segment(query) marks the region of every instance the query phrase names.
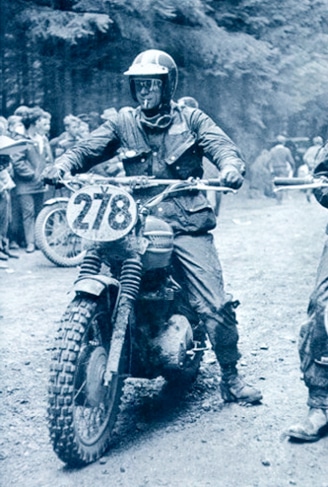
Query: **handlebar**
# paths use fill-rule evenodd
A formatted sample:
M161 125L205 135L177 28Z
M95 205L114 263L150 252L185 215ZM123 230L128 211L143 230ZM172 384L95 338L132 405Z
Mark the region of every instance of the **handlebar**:
M295 177L289 178L277 177L273 179L273 183L275 187L273 192L290 189L314 189L319 188L328 187L328 180L325 176L317 177L309 176L305 178L299 178Z
M164 191L166 194L177 191L188 190L210 190L227 193L235 193L238 191L226 186L222 186L220 179L208 179L190 178L186 180L172 179L156 179L155 177L145 176L133 176L111 177L101 176L96 174L86 173L81 175L71 176L64 175L59 182L69 189L74 190L74 184L111 184L115 185L126 186L132 190L135 189L144 189L159 186L172 186Z

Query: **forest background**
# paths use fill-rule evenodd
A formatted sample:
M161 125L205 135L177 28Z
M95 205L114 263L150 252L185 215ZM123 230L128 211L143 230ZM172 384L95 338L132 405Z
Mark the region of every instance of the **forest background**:
M140 51L151 48L166 50L175 60L179 69L179 83L175 98L186 95L194 96L201 106L239 145L248 160L252 160L262 148L268 148L278 133L284 133L290 137L312 137L316 134L328 139L328 0L24 0L0 0L1 24L0 40L1 46L0 72L1 90L0 111L6 118L20 105L40 105L52 114L52 137L63 131L62 121L65 115L95 112L101 113L106 108L132 105L127 80L122 74Z

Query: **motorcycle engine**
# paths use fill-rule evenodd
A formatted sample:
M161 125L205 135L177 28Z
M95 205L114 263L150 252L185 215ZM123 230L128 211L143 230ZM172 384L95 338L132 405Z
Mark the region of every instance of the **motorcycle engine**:
M154 216L147 216L143 236L148 241L148 245L146 251L142 257L142 261L144 269L147 270L165 267L169 265L173 249L173 231L170 225L164 221Z
M161 363L164 369L172 371L182 369L185 363L187 355L187 351L193 348L193 334L191 326L189 322L185 316L176 314L172 316L168 322L168 326L155 338L154 343L157 348Z

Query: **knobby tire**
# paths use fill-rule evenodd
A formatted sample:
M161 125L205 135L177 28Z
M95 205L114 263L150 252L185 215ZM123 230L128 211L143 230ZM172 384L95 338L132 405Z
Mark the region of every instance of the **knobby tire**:
M120 400L123 393L124 375L119 373L113 381L111 387L105 388L99 378L103 371L110 345L110 333L105 325L108 321L105 303L98 299L76 297L71 303L63 317L57 335L50 368L48 414L49 428L52 445L58 457L65 463L72 466L82 466L95 461L102 456L108 448L119 410ZM83 421L89 424L83 431ZM123 370L124 363L120 366Z

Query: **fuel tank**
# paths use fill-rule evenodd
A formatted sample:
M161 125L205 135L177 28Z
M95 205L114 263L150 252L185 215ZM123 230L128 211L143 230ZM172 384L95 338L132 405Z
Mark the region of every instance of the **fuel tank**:
M173 231L170 225L164 221L156 217L149 215L146 219L143 235L148 242L147 248L142 258L144 269L147 270L166 267L170 264L171 257L173 249L173 238L174 236Z

